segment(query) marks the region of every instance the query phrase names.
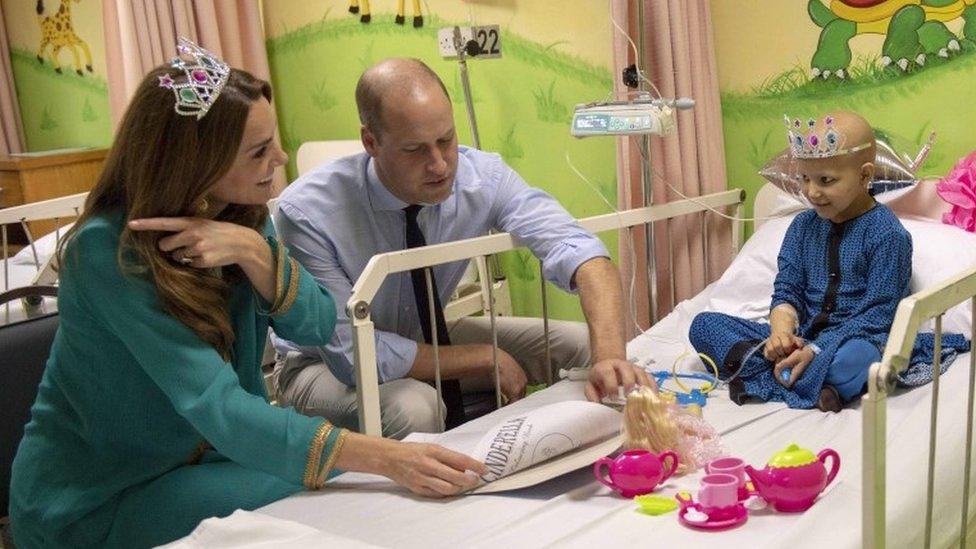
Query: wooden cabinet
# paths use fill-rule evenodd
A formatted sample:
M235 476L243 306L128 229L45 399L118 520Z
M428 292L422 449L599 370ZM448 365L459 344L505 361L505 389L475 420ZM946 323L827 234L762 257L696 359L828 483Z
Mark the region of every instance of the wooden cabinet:
M45 200L89 191L94 185L101 172L107 153L107 149L88 150L19 156L0 155L0 207L6 207ZM52 221L38 221L29 223L30 229L33 235L40 236L54 230L56 224Z

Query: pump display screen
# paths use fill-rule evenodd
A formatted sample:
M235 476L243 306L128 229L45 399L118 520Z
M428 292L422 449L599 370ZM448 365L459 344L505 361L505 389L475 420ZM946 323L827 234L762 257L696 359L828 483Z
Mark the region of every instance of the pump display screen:
M589 131L605 131L609 129L610 125L610 116L603 114L590 114L588 115L582 115L575 117L574 122L575 129Z

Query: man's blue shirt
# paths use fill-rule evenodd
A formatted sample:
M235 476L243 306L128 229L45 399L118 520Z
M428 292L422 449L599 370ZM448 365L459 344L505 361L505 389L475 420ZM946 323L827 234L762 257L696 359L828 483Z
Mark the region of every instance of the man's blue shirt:
M292 183L280 196L275 217L277 229L293 255L335 299L339 316L333 340L325 347L302 347L278 338L272 339L279 353L298 350L323 359L338 379L350 386L355 384L351 327L345 307L354 284L371 258L376 254L406 249L404 202L395 196L380 182L370 155L362 153L319 166ZM610 255L600 240L583 229L549 194L531 187L497 155L460 146L457 172L450 197L440 204L424 207L417 218L429 245L482 236L492 229L511 233L519 245L526 246L543 261L545 277L564 290L573 292L572 279L579 266L591 258ZM423 339L409 272L388 276L369 308L376 331L378 374L381 382L405 377L413 365L418 343ZM442 304L447 302L463 275L467 262L454 262L433 268Z

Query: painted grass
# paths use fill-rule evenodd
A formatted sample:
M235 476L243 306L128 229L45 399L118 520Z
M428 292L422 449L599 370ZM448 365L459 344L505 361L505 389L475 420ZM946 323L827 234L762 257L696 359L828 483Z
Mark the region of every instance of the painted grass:
M765 181L756 174L766 162L785 148L785 131L782 121L783 113L803 118L820 115L830 109L849 109L861 113L876 127L902 139L914 154L933 130L939 134L931 155L921 171L923 175L942 175L958 160L976 147L976 105L969 99L976 80L976 54L964 53L945 62L933 63L920 70L894 78L883 71L876 73L865 72L863 76L847 82L827 81L809 82L789 89L789 75L770 79L751 94L723 94L722 102L729 187L744 187L750 195L747 211L752 214L752 198ZM761 95L763 91L768 92L778 87L783 91L777 94Z
M539 46L506 34L503 38L504 58L497 60L474 60L468 64L482 146L486 150L498 152L533 186L545 189L564 205L577 218L609 212L602 200L571 172L564 159L567 149L574 164L604 191L612 203L616 203L614 139L576 140L569 135L568 114L575 103L603 98L610 88L610 70L591 66L555 50L559 45ZM359 124L354 101L354 86L366 62L397 55L423 58L447 84L455 101L455 119L462 144L471 142L457 74L457 63L437 57L435 30L446 23L426 20L424 29L394 26L391 16L373 14L373 22L365 26L353 18L336 21L320 21L269 40L268 47L283 145L292 158L299 144L312 140L358 138ZM502 255L502 267L512 280L512 298L516 314L538 314L541 310L538 262L525 252ZM577 299L551 287L547 292L552 318L582 320ZM560 105L566 114L553 121L539 118L533 93L542 90L548 105ZM325 92L337 100L334 106L320 110L314 97ZM609 250L616 250L616 233L601 235ZM288 176L295 178L292 165Z
M60 148L85 146L100 147L106 146L111 142L112 134L107 87L105 81L86 72L84 76L79 76L66 66L61 74L56 73L49 62L39 63L34 53L23 50L13 49L10 54L25 133L27 150L38 151Z
M976 52L966 51L948 58L929 57L924 67L910 66L908 71L904 72L892 65L882 68L879 56L859 57L855 58L848 70L848 75L843 81L833 77L826 80L812 77L809 73L809 67L799 64L777 75L771 76L755 87L748 95L765 98L806 98L815 97L825 93L849 93L862 89L870 89L883 83L900 81L908 77L924 77L929 72L961 62L966 59L972 59Z

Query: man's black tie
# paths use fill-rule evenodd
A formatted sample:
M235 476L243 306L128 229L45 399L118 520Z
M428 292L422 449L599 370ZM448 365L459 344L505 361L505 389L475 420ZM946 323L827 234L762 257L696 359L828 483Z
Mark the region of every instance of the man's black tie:
M433 344L426 279L423 268L411 269L411 275L417 309L426 344ZM445 419L446 428L450 429L464 423L465 417L459 380L453 379L442 379L442 390L444 403L447 409L447 415ZM417 217L422 206L416 205L411 205L403 209L406 215L405 231L407 247L412 248L426 246L426 241L417 221ZM443 308L440 300L436 280L431 269L431 279L434 296L434 308L438 345L451 345L446 325Z

